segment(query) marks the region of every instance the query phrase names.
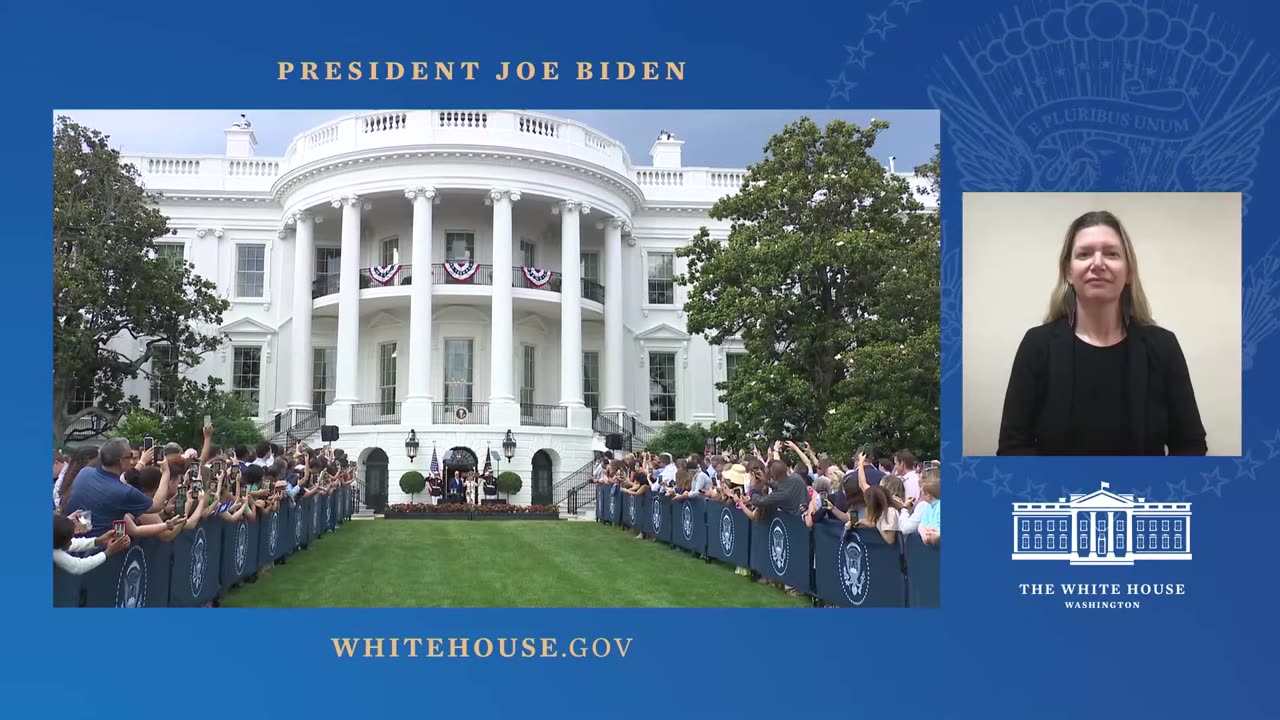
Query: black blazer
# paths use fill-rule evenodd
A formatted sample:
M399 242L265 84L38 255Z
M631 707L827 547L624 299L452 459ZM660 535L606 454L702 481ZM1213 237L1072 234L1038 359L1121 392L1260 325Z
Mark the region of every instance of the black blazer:
M1015 356L1004 403L997 455L1070 455L1088 454L1070 449L1068 427L1073 389L1074 331L1065 318L1027 331ZM1128 360L1131 436L1137 444L1131 454L1135 455L1183 455L1206 455L1206 435L1199 413L1186 361L1174 333L1160 327L1134 325L1128 329Z

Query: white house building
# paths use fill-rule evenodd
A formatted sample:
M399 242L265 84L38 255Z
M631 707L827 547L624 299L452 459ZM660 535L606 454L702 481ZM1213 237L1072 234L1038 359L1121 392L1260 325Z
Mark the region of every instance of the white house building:
M170 220L172 235L159 241L160 252L189 260L231 303L221 328L225 346L190 372L192 377L220 376L255 407L268 436L320 442L319 425L337 425L341 438L333 444L359 460L372 505L404 499L397 484L402 472L428 467L433 445L443 461L483 464L486 450L500 451L509 430L516 443L514 458L497 466L520 473L525 485L515 502L551 502L553 485L583 468L611 435L642 438L669 421L709 423L729 417L713 386L732 372L740 345L713 346L685 331L682 289L672 281L683 265L674 253L703 226L723 240L729 224L710 220L707 211L717 199L738 189L746 172L740 168L684 167L681 141L664 132L650 149L651 165L634 165L626 149L604 133L577 122L530 112L413 110L348 115L301 134L278 156L258 156L254 131L244 120L227 129L224 156L128 156ZM141 379L124 388L154 408L164 404ZM422 446L416 461L408 459L404 442L412 429Z
M1192 556L1190 546L1191 503L1157 502L1129 494L1110 493L1108 483L1102 482L1099 490L1088 494L1073 494L1054 503L1013 503L1013 560L1063 560L1075 565L1131 565L1138 560L1190 560Z

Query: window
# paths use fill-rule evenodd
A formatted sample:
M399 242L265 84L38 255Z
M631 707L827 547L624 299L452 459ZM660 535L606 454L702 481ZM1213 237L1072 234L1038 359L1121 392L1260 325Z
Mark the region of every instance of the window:
M656 305L674 305L674 255L670 253L652 253L647 256L648 298L648 303Z
M600 399L600 368L599 353L595 351L585 351L583 355L583 376L584 404L595 412L599 413Z
M1038 532L1042 530L1042 521L1038 519L1034 521L1035 529Z
M1136 531L1141 532L1145 530L1144 524L1144 520L1138 519L1136 522Z
M535 243L523 238L520 242L521 263L522 267L537 267L536 262Z
M725 369L726 373L725 378L726 382L730 381L735 373L737 364L743 355L742 353L727 353L725 359ZM727 406L727 413L726 417L729 422L737 422L737 411L731 406Z
M333 402L336 385L336 348L313 348L313 409L323 412L324 408Z
M1059 548L1062 550L1068 550L1069 548L1066 534L1059 534Z
M178 354L176 346L166 344L153 346L150 388L151 400L151 409L163 417L173 417L176 413L177 390L173 376L178 370Z
M1170 548L1169 541L1169 534L1163 534L1161 540L1161 548L1166 550Z
M1174 521L1174 531L1183 531L1183 523L1180 519Z
M265 289L265 265L266 247L262 245L237 245L236 274L236 297L243 298L263 298Z
M184 261L185 249L182 243L158 243L156 245L156 257L176 267L181 267Z
M1042 544L1043 540L1040 535L1036 535L1034 538L1035 549L1042 549Z
M1079 522L1080 530L1084 531L1088 529L1088 522L1086 517L1081 516Z
M1030 529L1029 525L1030 521L1024 518L1021 522L1021 530L1025 532L1029 531Z
M665 352L650 352L649 357L650 379L650 421L672 421L676 419L675 366L675 353Z
M469 231L452 231L446 233L446 261L467 260L475 260L475 244L474 233Z
M1021 549L1026 550L1030 548L1030 544L1029 535L1023 534L1021 537Z
M1174 549L1178 550L1182 550L1182 541L1183 539L1181 535L1174 535Z
M1064 519L1059 521L1059 531L1065 532L1069 530L1068 524L1068 520Z
M1078 538L1078 549L1086 551L1089 547L1088 534L1080 534Z
M70 415L87 410L95 406L96 400L92 387L92 383L78 384L68 401L67 412Z
M1048 535L1046 541L1046 548L1051 550L1055 549L1055 535Z
M1100 515L1096 521L1097 525L1097 529L1102 530L1107 529L1107 520L1105 515Z
M383 240L381 244L380 256L380 260L379 264L383 266L397 264L400 262L399 255L399 237L392 237Z
M1157 541L1157 536L1154 534L1148 534L1148 547L1150 550L1154 550L1158 548Z
M472 410L473 388L473 339L450 339L445 341L444 397L450 408L462 405Z
M1118 550L1125 550L1125 536L1122 534L1117 534L1115 541L1115 548Z
M251 412L256 416L259 412L259 398L261 367L261 347L235 347L234 352L232 379L232 389L248 406Z
M596 282L600 282L600 270L599 257L598 253L590 252L585 252L580 254L581 262L581 279Z
M521 404L528 405L533 403L535 383L535 347L523 344L522 383L520 394L520 400Z
M340 275L340 248L332 247L317 247L315 259L315 282L321 289L320 295L332 294L338 291L338 279Z
M1144 535L1137 535L1135 539L1136 539L1136 549L1141 550L1145 549L1144 546Z
M380 415L391 415L395 413L397 381L397 344L393 342L379 345L379 391Z
M1170 528L1170 523L1167 519L1161 521L1161 530L1167 532Z

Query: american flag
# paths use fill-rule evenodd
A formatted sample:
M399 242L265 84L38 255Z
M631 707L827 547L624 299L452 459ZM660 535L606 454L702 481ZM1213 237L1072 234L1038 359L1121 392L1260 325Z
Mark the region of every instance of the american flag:
M433 444L432 456L430 464L430 472L432 476L439 476L440 470L440 466L436 449Z
M491 461L492 455L491 446L488 446L486 452L486 460L482 474L489 474L492 470L492 466Z

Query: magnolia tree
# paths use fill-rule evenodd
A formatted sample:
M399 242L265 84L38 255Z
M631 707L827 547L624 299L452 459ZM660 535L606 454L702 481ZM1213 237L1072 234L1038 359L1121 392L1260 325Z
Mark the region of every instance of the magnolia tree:
M104 427L112 427L136 401L124 398L123 382L144 375L166 397L178 397L191 386L180 374L220 345L221 339L198 328L217 328L228 303L215 295L216 284L195 274L191 264L157 256L156 240L170 234L166 217L154 206L157 198L143 190L135 167L123 163L104 135L59 116L55 125L53 178L54 184L53 233L54 314L53 416L55 440L78 440L97 431L72 429L78 419L92 415L105 419ZM69 413L70 400L78 395L92 398L90 406Z
M838 120L822 128L806 118L784 128L766 144L766 158L750 167L739 192L715 203L710 216L732 223L728 238L713 238L705 227L677 254L687 259L687 270L676 280L688 288L686 306L688 332L704 334L713 345L740 336L745 350L730 380L716 384L722 399L736 410L741 441L751 436L804 439L839 455L867 442L886 449L908 448L921 455L936 457L939 449L940 345L940 219L917 200L911 185L937 188L938 158L919 169L915 182L886 172L870 151L888 123L875 121L865 128Z

